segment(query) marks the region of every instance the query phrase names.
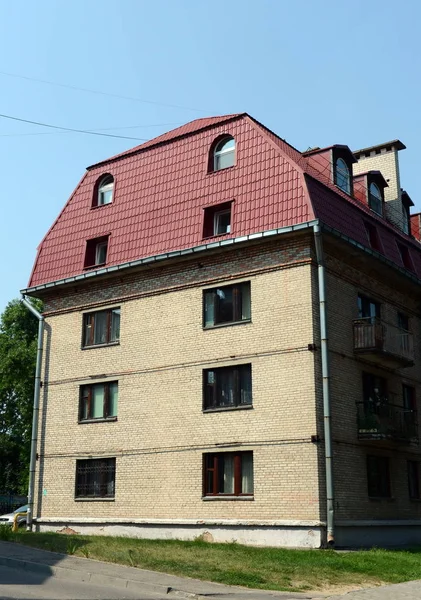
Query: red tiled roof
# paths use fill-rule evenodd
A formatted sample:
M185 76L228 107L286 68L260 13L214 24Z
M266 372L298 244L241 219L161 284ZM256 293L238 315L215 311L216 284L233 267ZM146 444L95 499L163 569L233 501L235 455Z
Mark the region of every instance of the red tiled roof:
M362 217L377 224L385 256L401 267L402 263L395 239L399 238L409 246L417 273L421 279L421 264L415 243L377 216L365 205L338 189L329 178L330 167L306 157L246 113L196 120L89 168L55 222L41 242L29 285L31 287L83 274L86 241L109 234L107 267L163 253L195 247L203 244L203 216L205 207L230 201L233 207L231 234L211 241L251 234L301 223L317 218L363 245L369 246ZM236 166L213 173L207 171L209 151L214 139L223 134L231 134L236 140ZM105 173L112 173L115 182L113 203L97 208L91 208L95 182Z
M214 117L200 118L185 124L175 129L169 131L140 145L88 167L90 169L122 158L140 152L157 145L171 141L177 138L201 131L216 124L226 123L246 115L246 113L237 113L235 114Z
M147 152L139 152L145 145L130 152L120 160L98 164L88 171L39 247L36 263L29 283L30 287L76 275L82 273L87 240L110 234L107 258L107 267L162 253L203 245L203 213L206 206L233 201L233 214L231 234L220 239L260 232L311 220L314 216L300 168L290 157L291 148L280 140L276 144L259 124L246 115L233 116L198 121L151 140ZM226 133L233 135L236 141L237 163L235 167L212 173L207 172L209 148L216 137ZM113 204L91 209L94 184L105 172L112 174L115 180Z

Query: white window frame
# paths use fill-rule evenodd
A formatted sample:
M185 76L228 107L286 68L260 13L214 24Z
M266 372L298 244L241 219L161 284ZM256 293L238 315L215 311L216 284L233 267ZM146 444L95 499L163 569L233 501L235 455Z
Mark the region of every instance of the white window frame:
M214 236L229 234L231 231L231 208L230 208L215 212L214 217ZM228 226L227 231L221 232L219 232L219 225L221 217L227 214L229 214L230 220L230 222Z
M341 190L350 195L351 193L351 173L349 168L345 160L341 156L335 160L335 183ZM338 176L344 179L347 175L347 182L346 189L340 185L339 186L338 180Z
M108 241L103 241L105 242L100 242L96 245L95 252L95 265L99 265L104 264L106 263L108 246ZM105 247L105 260L103 261L99 261L101 252L104 247Z
M111 176L107 176L103 178L103 179L98 188L97 206L103 206L112 203L113 199L114 179L108 183L104 184L103 182L108 180ZM107 202L103 201L106 192L108 192L111 191L111 199Z
M216 146L214 151L213 164L214 171L224 170L224 169L235 165L235 158L236 144L235 140L232 136L228 136L222 139ZM226 155L233 153L233 164L226 167L218 167L218 161L219 157ZM218 150L218 147L232 140L234 143L234 147L220 150Z

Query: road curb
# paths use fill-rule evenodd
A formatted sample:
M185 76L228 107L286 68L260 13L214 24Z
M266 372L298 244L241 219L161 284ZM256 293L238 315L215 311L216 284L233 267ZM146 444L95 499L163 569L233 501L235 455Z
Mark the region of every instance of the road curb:
M192 597L193 595L164 585L141 581L122 578L77 570L67 567L52 566L41 563L0 556L0 565L15 569L21 569L35 573L44 574L61 579L65 579L99 585L128 589L134 591L148 591L166 595L171 592L175 592L180 596L185 598ZM198 596L193 597L198 598Z

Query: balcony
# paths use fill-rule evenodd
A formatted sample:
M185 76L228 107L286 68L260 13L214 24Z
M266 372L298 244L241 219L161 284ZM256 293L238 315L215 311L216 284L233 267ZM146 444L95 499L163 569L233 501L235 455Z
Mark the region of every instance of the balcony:
M388 440L400 443L418 443L418 428L417 415L416 411L399 406L395 404L390 404L386 398L379 398L374 401L370 399L365 402L361 402L357 403L358 438L365 440L381 441Z
M357 319L353 323L354 347L354 353L364 356L372 362L393 368L400 368L414 365L414 346L412 333L373 317Z

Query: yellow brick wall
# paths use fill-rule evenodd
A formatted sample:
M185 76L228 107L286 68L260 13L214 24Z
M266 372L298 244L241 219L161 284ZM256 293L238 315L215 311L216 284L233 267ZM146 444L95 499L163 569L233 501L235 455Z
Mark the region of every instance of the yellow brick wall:
M202 293L215 283L180 285L174 291L112 302L112 286L108 288L108 306L121 306L120 345L81 350L82 308L77 307L77 293L71 300L72 307L61 313L50 309L46 337L47 357L41 426L46 433L44 443L39 449L40 485L38 495L38 515L45 517L128 517L148 519L278 519L316 520L320 518L318 469L321 447L311 442L311 436L317 433L315 402L314 354L306 347L313 342L314 291L312 287L311 264L281 264L268 270L268 262L262 261L260 270L247 277L236 277L230 272L227 282L250 281L252 322L205 330L202 321ZM202 458L203 452L252 449L254 458L254 500L202 500ZM207 367L252 363L253 409L210 413L202 413L202 370ZM116 456L116 501L75 502L74 495L76 458L103 456ZM85 382L115 380L119 382L118 420L114 422L78 424L79 386ZM250 266L242 262L242 272ZM224 256L219 261L223 270Z

